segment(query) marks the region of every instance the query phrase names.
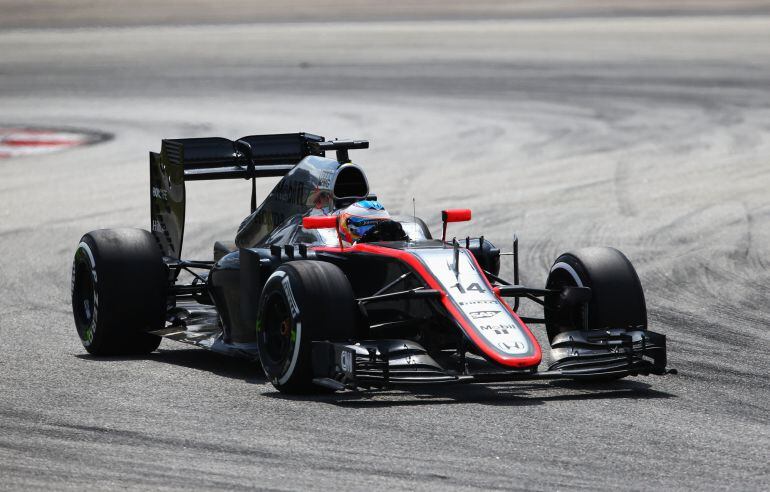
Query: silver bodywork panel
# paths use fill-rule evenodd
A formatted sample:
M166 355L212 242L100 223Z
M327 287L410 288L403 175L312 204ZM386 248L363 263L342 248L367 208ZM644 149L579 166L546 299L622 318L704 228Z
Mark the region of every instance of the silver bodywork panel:
M315 211L319 214L329 214L335 210L335 199L347 198L356 199L364 199L368 194L368 184L363 172L353 163L341 164L335 160L316 156L307 156L281 180L256 210L243 221L238 230L235 240L236 245L241 248L253 247L258 244L278 226L294 215L303 215ZM357 170L361 180L358 191L352 196L339 196L335 193L338 183L338 178L352 169Z

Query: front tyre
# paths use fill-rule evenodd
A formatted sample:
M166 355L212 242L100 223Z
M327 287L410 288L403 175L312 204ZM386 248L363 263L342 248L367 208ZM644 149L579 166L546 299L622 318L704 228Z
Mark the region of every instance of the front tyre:
M261 363L267 377L278 391L289 393L306 393L317 389L313 386L312 353L312 341L326 340L335 341L345 341L354 337L356 324L356 309L355 298L349 281L339 267L328 262L300 260L290 262L278 268L267 280L261 294L257 319L257 340Z
M558 295L546 296L545 309L545 318L548 337L551 342L560 333L577 330L604 330L614 328L620 328L630 330L646 330L647 326L646 304L640 280L630 261L617 249L606 247L589 247L566 253L558 257L550 270L545 288L559 290L566 286L589 287L591 291L591 300L586 304L574 306L558 306Z
M163 328L165 322L168 275L160 250L153 236L147 231L136 229L108 229L89 232L81 238L73 260L71 289L73 313L77 332L85 349L93 355L144 355L156 350L162 338L146 332Z

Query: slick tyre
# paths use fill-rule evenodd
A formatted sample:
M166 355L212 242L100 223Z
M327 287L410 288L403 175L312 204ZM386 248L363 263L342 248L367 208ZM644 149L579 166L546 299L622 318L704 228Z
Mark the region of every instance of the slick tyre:
M260 298L257 319L257 340L261 363L266 376L279 391L287 393L307 393L322 390L312 384L313 375L312 364L312 341L328 340L333 341L345 341L354 337L356 324L356 307L354 295L349 281L339 267L328 262L300 260L290 262L280 267L267 279Z
M545 323L550 342L560 333L575 330L598 330L612 328L622 328L638 330L645 330L647 326L647 317L645 299L639 278L630 261L618 250L606 247L591 247L566 253L558 257L551 268L546 283L547 289L560 289L567 286L590 287L592 296L588 303L565 309L558 306L556 302L558 296L546 296Z
M73 313L77 332L85 349L96 356L117 355L144 355L156 350L162 338L146 332L163 328L165 322L168 273L156 241L149 232L137 229L109 229L89 232L82 237L76 250L73 263L71 288Z

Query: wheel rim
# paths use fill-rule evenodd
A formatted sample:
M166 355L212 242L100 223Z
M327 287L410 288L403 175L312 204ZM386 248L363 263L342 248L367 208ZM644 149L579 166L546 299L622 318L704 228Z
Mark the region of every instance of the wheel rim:
M265 357L275 364L281 364L287 360L291 354L294 341L295 333L293 323L288 306L282 296L274 294L268 300L265 310L262 331L262 335L264 343L264 352L260 357Z
M585 306L577 306L569 312L562 310L557 312L558 295L553 294L545 296L545 313L547 322L546 326L549 336L551 339L562 330L567 329L585 329L584 322L586 315ZM560 268L551 271L546 286L547 289L552 289L561 291L564 287L577 287L578 285L570 271Z
M83 340L90 342L93 336L92 327L94 315L95 303L94 282L90 266L82 262L78 262L75 271L75 275L73 293L73 308L76 319L79 334Z

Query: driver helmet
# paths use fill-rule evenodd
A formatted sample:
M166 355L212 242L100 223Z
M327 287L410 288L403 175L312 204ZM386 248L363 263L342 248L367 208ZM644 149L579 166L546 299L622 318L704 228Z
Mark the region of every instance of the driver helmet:
M390 215L378 201L368 200L364 200L352 204L340 212L339 227L339 233L343 240L351 244L359 240L367 232L380 222L391 220Z

